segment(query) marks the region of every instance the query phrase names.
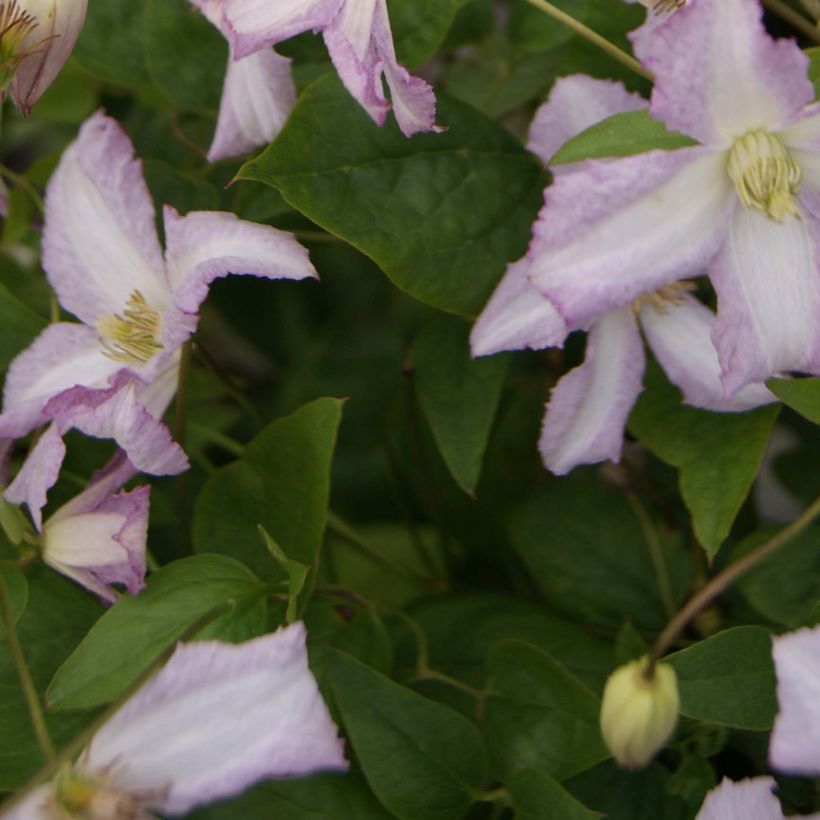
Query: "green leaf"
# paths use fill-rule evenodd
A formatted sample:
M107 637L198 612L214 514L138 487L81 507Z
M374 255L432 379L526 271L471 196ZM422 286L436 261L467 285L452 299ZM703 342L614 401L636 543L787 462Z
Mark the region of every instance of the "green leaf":
M262 525L290 559L312 567L311 578L315 577L319 551L324 532L330 485L330 466L341 416L342 400L322 398L305 405L289 416L273 421L248 445L242 458L218 470L208 481L199 496L194 511L193 538L196 551L224 553L235 556L262 577L271 580L286 580L285 573L272 558L259 538L257 527Z
M17 632L28 667L41 701L47 685L55 671L102 612L102 607L91 595L43 565L31 566L27 573L29 602L17 626ZM0 791L17 789L46 763L34 734L25 698L6 642L0 638ZM46 714L46 721L50 735L57 748L62 748L91 717L87 714Z
M485 753L478 729L463 716L396 683L344 653L331 650L329 654L332 688L354 750L371 788L385 807L402 820L460 820L473 801L473 791L482 786L486 777Z
M765 385L787 405L814 424L820 424L820 378L808 378L784 379L770 378Z
M370 256L395 284L418 299L450 312L474 314L480 310L508 263L524 254L533 221L541 204L544 179L541 165L502 127L463 104L440 94L438 122L448 127L448 132L405 138L392 121L380 130L333 76L325 76L304 91L281 134L262 155L243 166L238 177L265 182L278 188L287 201L310 219Z
M395 46L399 60L409 68L416 67L431 57L439 49L452 25L459 9L470 0L388 0L388 8Z
M677 671L682 715L734 728L761 731L770 729L777 710L775 694L776 683L771 652L771 637L766 629L756 626L739 626L719 633L665 658Z
M649 547L638 519L622 492L602 483L590 474L576 471L572 476L549 482L519 507L512 519L511 530L512 542L544 596L560 611L584 623L614 630L621 628L624 617L630 617L639 629L654 630L662 628L668 617ZM674 603L680 602L686 593L690 569L690 558L675 540L661 539L662 556Z
M206 114L218 111L228 52L225 40L213 26L185 0L147 0L144 12L144 51L146 67L152 80L169 100L184 109Z
M779 411L779 406L767 406L743 413L713 413L681 404L679 391L655 370L649 372L647 388L642 394L629 419L629 430L659 458L678 469L681 495L691 515L695 534L709 556L713 556L727 536L759 470L770 432Z
M587 159L628 156L654 150L671 150L698 145L692 139L676 132L668 131L662 122L651 117L646 109L618 113L592 126L567 142L550 161L550 165L574 162Z
M5 371L13 358L32 342L35 337L44 329L46 322L15 297L4 285L0 284L0 369Z
M9 599L13 623L17 623L20 619L27 606L29 595L28 585L25 575L20 568L12 564L0 563L0 583L4 584ZM5 640L5 624L0 618L0 641Z
M534 53L554 48L569 41L574 35L571 29L559 22L525 0L513 0L511 7L507 29L509 37L516 51ZM583 19L591 0L557 0L555 5L578 21Z
M516 820L594 820L603 816L599 813L589 810L579 802L554 779L542 772L530 769L525 769L515 773L507 784L513 798Z
M814 87L816 96L820 94L820 47L814 47L803 50L809 60L808 76Z
M504 641L491 652L488 663L491 673L491 691L486 699L483 731L493 764L493 773L504 781L519 769L535 768L562 781L585 770L610 756L600 735L599 720L600 702L596 695L554 658L531 645L520 641Z
M292 623L298 618L298 611L299 597L303 589L310 570L309 566L289 559L282 549L260 524L258 529L268 551L284 570L288 580L288 603L286 613L287 623Z
M470 358L469 327L464 321L442 317L424 327L416 339L413 348L413 361L419 400L429 423L436 443L454 479L465 492L473 494L479 479L482 461L508 369L510 358L506 355L484 357L474 360Z
M219 555L201 555L182 559L167 565L148 578L146 589L136 596L125 595L103 615L57 672L47 692L48 707L55 709L87 708L112 701L188 629L225 604L231 608L198 632L196 637L240 641L262 634L266 626L267 609L264 597L266 589L247 568L232 559Z

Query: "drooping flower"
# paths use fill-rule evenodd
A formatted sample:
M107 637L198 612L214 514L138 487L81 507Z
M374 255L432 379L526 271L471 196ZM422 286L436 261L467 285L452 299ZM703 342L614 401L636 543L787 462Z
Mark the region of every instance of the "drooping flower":
M777 679L777 695L779 711L775 721L770 741L769 758L771 767L784 773L820 777L820 625L813 628L805 628L773 638L773 655Z
M216 129L207 157L210 162L225 158L242 155L254 148L271 142L281 129L296 101L295 87L291 75L291 61L269 48L263 48L238 60L234 59L232 48L228 61ZM209 21L227 38L228 34L224 13L225 0L188 0L199 8Z
M13 99L24 114L28 114L34 104L56 78L72 51L84 23L88 0L0 0L0 90L4 91L11 83Z
M308 666L304 624L295 623L274 633L237 645L208 640L179 646L164 668L132 697L94 736L77 761L59 773L52 782L37 788L3 816L10 820L51 820L56 817L119 818L151 818L155 812L170 816L183 815L195 807L238 794L259 780L304 775L318 771L346 771L342 742Z
M160 420L177 388L180 348L196 329L199 308L213 279L232 274L298 279L317 276L305 249L289 233L240 220L231 213L192 212L183 217L167 205L163 211L166 243L164 258L156 234L153 206L128 137L114 120L98 112L82 126L78 139L66 149L47 187L42 263L63 307L77 316L84 324L62 322L51 325L11 363L4 387L4 408L0 420L0 439L17 438L51 422L4 496L13 503L28 503L32 511L44 505L46 490L55 482L65 451L61 436L72 427L94 437L115 439L137 470L158 475L178 473L187 468L187 458Z
M718 295L718 317L713 333L727 395L779 371L811 370L818 360L820 288L815 245L820 229L820 114L812 102L815 93L806 75L808 60L794 42L773 40L764 30L758 0L692 0L641 41L641 61L656 77L649 111L669 127L702 143L697 146L584 163L582 167L560 175L547 191L528 256L530 281L556 306L569 326L583 325L598 315L672 282L708 271Z
M426 82L409 74L397 61L388 14L386 0L290 0L286 3L274 3L267 0L225 0L225 14L235 57L240 58L309 30L321 31L336 70L347 89L378 125L383 125L390 107L385 97L382 82L383 76L390 88L393 110L400 128L406 136L422 131L435 131L435 99L433 90Z
M471 340L473 355L487 355L503 350L561 346L569 330L589 328L585 362L564 376L553 389L544 421L539 447L545 464L555 474L563 474L584 463L620 459L626 420L642 388L645 358L640 329L671 381L681 389L687 404L718 411L742 411L775 399L763 385L747 385L729 400L724 397L717 353L710 339L715 323L714 314L689 294L685 283L669 285L637 297L632 303L591 315L584 324L568 325L550 301L531 284L530 277L542 261L540 248L535 239L527 256L511 265L473 328ZM546 163L566 140L609 115L642 107L645 103L618 84L577 75L557 81L548 101L538 110L529 135L529 145ZM559 177L574 170L555 168Z
M726 778L715 788L709 792L695 820L786 820L781 806L773 791L777 784L772 777L758 777L734 782ZM805 820L818 820L820 813L808 816L804 816Z

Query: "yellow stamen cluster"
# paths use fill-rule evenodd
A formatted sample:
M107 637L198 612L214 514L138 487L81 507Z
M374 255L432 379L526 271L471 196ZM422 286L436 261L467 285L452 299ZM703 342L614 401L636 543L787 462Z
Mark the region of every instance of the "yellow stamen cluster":
M643 306L650 306L659 314L667 313L671 305L680 304L684 299L684 294L695 289L695 283L687 280L683 280L665 285L655 291L641 295L632 302L632 310L637 315Z
M63 770L55 779L52 797L46 808L47 815L55 820L154 820L154 816L146 811L138 797L125 791L114 788L105 776L94 777L73 766Z
M5 89L12 79L22 59L30 52L22 48L23 42L37 28L37 21L35 17L21 8L17 0L0 0L0 89Z
M111 314L101 317L96 324L106 356L116 361L140 365L147 363L163 347L159 339L161 316L159 312L151 307L139 291L134 291L126 304L126 309L122 315Z
M741 202L748 208L760 211L774 221L781 222L788 216L799 216L794 196L799 190L801 179L801 170L786 148L776 136L762 130L749 132L737 140L730 151L727 166L728 175L734 184Z

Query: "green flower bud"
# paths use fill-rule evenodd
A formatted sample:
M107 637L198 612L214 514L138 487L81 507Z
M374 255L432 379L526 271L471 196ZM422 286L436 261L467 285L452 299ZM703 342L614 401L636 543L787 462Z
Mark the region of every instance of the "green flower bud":
M611 674L604 689L600 720L601 730L606 743L618 764L624 768L635 769L644 767L665 744L673 732L677 723L679 710L679 696L675 669L667 664L657 664L651 677L647 676L648 656L619 667Z

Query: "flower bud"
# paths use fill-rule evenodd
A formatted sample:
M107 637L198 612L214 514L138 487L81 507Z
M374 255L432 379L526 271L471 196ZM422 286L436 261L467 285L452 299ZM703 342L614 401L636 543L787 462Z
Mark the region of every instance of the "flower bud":
M28 114L32 106L54 80L69 57L84 23L88 0L0 0L0 86L4 89L11 82L14 101L24 114Z
M646 673L649 659L645 656L620 667L610 676L604 689L600 720L602 734L617 763L625 769L643 768L663 746L674 731L678 719L679 697L675 669L667 664L657 664L650 678Z

